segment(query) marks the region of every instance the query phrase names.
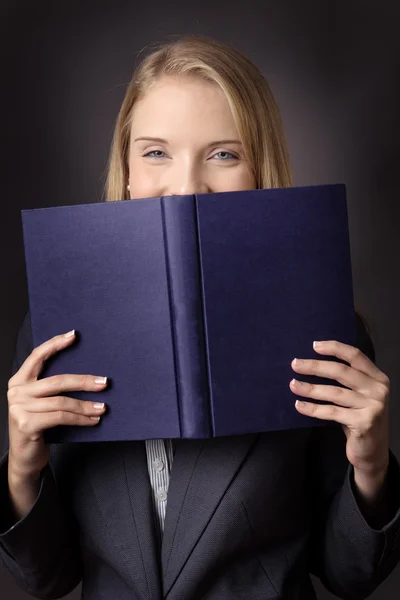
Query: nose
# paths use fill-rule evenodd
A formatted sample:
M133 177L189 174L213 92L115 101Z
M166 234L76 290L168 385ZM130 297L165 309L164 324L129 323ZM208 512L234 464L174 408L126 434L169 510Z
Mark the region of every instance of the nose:
M209 185L205 180L200 169L193 166L188 166L185 168L177 168L173 173L169 172L169 181L165 188L167 188L164 195L187 195L205 193L210 193L211 189Z

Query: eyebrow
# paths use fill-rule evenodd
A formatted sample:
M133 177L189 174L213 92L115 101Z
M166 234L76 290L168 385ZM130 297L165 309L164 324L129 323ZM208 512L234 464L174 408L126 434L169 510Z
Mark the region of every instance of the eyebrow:
M208 147L216 145L220 145L230 143L237 144L241 144L241 140L228 139L224 139L226 140L217 140L210 143L206 146ZM139 138L135 138L134 142L143 140L146 141L152 141L162 143L164 144L168 144L168 141L164 139L156 137L137 137Z

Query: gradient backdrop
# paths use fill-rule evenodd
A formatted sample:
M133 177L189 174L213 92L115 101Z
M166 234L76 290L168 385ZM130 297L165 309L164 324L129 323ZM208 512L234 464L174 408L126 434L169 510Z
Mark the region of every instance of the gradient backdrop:
M400 392L399 343L400 329L399 236L400 206L399 183L400 161L399 126L400 86L400 4L393 2L351 1L269 0L249 2L197 2L59 1L3 0L0 7L1 115L1 281L0 307L1 321L1 360L0 443L7 414L7 383L10 376L16 334L28 304L20 213L21 209L100 201L113 125L139 51L146 45L180 33L202 33L236 46L259 66L270 84L280 106L292 159L295 186L342 182L347 184L355 299L369 319L379 367L391 378L391 447L399 458ZM398 567L370 598L394 600L400 596L400 571ZM31 598L17 588L8 574L0 568L0 596L6 600ZM314 578L319 599L335 598ZM80 599L80 586L65 598Z

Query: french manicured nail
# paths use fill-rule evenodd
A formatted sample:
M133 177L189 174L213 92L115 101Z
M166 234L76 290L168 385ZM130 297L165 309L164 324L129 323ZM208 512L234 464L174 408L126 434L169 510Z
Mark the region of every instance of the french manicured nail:
M313 346L314 348L318 347L321 347L323 344L323 342L321 341L315 341L313 342Z
M107 377L97 377L99 378L95 378L94 381L97 384L105 384L107 381Z
M65 334L65 337L70 337L74 335L75 335L75 331L74 329Z
M296 358L295 358L293 362L296 366L300 365L304 363L304 360Z
M99 421L100 420L100 416L90 416L91 419L95 421Z
M94 409L98 410L102 410L104 407L104 403L94 403L93 406Z

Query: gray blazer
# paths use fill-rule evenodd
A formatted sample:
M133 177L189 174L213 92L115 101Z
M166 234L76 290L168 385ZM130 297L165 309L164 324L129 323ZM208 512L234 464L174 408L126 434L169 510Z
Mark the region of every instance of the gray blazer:
M7 483L7 434L5 452L0 462L0 558L20 587L35 597L46 599L59 598L71 591L82 581L82 597L86 600L270 600L274 599L309 600L316 598L309 573L319 577L328 590L345 599L364 599L388 576L400 559L400 466L394 454L390 452L389 487L392 502L387 524L380 530L373 529L364 519L358 507L353 488L353 467L348 463L345 452L345 438L341 425L334 424L324 427L198 440L179 440L171 472L165 527L161 551L157 549L144 441L52 445L50 462L42 472L38 498L28 514L15 524L9 505ZM13 374L33 349L29 311L19 330L13 367ZM373 345L362 323L358 320L359 347L373 359Z

